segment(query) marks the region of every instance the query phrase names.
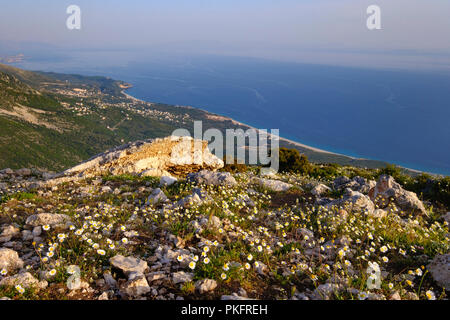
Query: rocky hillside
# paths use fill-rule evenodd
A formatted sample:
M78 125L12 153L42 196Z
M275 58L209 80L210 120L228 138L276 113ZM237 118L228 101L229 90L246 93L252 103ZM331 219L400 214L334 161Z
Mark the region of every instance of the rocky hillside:
M406 190L390 176L382 175L376 180L342 176L329 180L297 174L277 174L261 177L258 167L242 168L233 173L204 148L204 161L194 166L188 166L197 155L173 147L174 137L164 139L141 141L110 150L58 175L28 169L0 171L0 298L5 299L92 299L109 300L132 299L281 299L304 300L329 299L447 299L450 286L449 222L450 210L419 199L415 193ZM186 144L194 143L189 139L180 139Z

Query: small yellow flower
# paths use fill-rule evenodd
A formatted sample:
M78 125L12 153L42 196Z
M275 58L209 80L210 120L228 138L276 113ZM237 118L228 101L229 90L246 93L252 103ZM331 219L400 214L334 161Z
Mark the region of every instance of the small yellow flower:
M189 263L189 268L193 270L195 269L196 265L196 263L192 261L192 262Z
M178 263L179 262L182 262L183 260L183 258L180 254L177 258Z
M206 257L203 261L204 263L205 264L209 264L210 263L210 259Z
M49 271L48 274L50 276L55 276L57 272L56 269L53 269Z

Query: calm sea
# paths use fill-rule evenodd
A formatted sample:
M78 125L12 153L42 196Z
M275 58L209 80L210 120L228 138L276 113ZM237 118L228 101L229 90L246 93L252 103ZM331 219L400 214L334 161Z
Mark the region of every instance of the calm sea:
M450 175L450 74L435 72L413 72L398 70L378 70L298 64L255 59L206 56L190 57L142 58L124 62L119 52L116 57L110 56L106 59L92 59L86 64L87 56L80 55L75 59L54 63L42 60L30 61L21 66L35 70L48 70L60 72L75 72L88 75L103 75L130 82L135 86L127 92L140 99L170 104L189 105L227 116L259 128L280 129L281 136L309 145L331 151L358 157L382 160L420 170Z

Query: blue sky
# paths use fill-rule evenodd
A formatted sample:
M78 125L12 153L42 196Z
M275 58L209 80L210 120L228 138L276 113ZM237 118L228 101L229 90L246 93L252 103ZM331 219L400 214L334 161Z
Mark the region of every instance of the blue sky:
M418 65L450 68L450 1L433 0L239 0L75 0L15 0L2 3L0 14L0 43L31 42L76 49L105 49L136 48L184 53L218 54L248 56L302 62L391 66ZM67 18L66 9L71 3L80 6L82 11L82 31L70 31L66 29L65 22ZM382 30L370 31L366 28L366 8L373 3L382 8Z

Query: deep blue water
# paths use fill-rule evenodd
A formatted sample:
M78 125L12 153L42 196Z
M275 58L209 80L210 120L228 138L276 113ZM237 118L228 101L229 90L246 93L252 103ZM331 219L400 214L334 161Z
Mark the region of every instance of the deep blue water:
M232 117L237 120L260 128L271 129L280 129L280 135L312 146L353 156L387 161L415 169L450 175L450 74L434 72L414 72L395 70L379 70L283 63L257 59L210 57L142 59L118 65L96 63L94 68L80 63L81 58L71 64L67 63L56 66L46 62L23 65L27 68L104 75L130 82L135 86L127 92L136 97L149 101L198 107L216 113Z

